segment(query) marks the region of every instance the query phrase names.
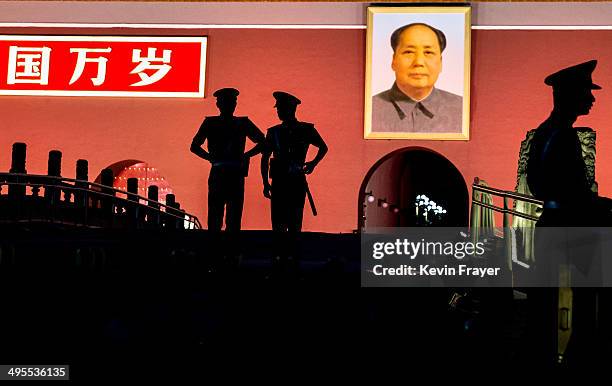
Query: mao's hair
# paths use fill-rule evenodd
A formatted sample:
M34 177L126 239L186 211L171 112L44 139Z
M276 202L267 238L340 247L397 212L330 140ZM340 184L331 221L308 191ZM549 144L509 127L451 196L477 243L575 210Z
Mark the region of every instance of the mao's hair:
M391 35L390 40L391 46L394 52L399 44L400 37L402 33L407 29L416 26L421 26L426 27L430 29L435 33L442 53L446 47L446 39L445 35L442 31L435 28L427 24L423 23L410 23L412 24L405 25L395 30Z

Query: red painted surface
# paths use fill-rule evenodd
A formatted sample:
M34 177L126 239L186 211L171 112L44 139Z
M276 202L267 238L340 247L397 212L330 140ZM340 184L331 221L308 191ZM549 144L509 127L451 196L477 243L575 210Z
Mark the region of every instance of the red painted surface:
M303 102L298 111L298 119L314 123L329 146L330 152L309 179L319 212L318 218L305 213L305 229L332 232L345 232L357 227L358 190L366 173L375 162L391 151L408 146L428 147L445 156L461 171L469 187L475 175L485 179L491 186L514 189L519 146L527 131L545 119L552 106L551 91L543 82L544 76L563 67L594 58L601 60L592 77L605 89L595 92L597 100L590 116L579 119L577 124L594 128L598 132L596 177L602 194L612 194L612 137L607 126L612 119L612 52L606 49L612 41L612 31L473 31L471 140L467 142L446 141L362 140L365 32L354 30L210 30L207 96L220 87L235 87L241 90L237 114L248 115L263 130L277 123L271 92L281 89L298 95ZM123 159L137 159L155 165L173 188L178 200L187 211L194 213L205 223L208 165L189 152L189 145L203 117L216 113L214 98L183 100L156 99L53 97L0 97L0 170L9 170L11 144L17 141L28 142L28 172L44 174L49 149L63 150L63 175L73 178L76 159L89 159L89 176L96 176L103 167ZM245 200L243 227L247 229L270 229L269 204L263 197L257 161L252 162Z

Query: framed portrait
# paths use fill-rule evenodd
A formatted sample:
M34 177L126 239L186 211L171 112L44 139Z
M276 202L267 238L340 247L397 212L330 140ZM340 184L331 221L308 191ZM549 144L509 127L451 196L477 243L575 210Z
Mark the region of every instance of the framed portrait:
M470 43L471 39L470 6L422 7L368 7L364 128L364 138L373 139L469 140L470 74Z

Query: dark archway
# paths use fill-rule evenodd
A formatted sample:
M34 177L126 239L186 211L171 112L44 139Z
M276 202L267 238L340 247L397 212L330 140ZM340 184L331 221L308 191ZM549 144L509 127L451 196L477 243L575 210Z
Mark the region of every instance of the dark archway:
M409 147L400 149L388 154L375 163L365 176L360 188L358 202L358 229L363 230L372 227L406 227L423 225L422 211L417 217L415 204L416 196L424 194L445 210L444 214L437 216L433 223L431 215L428 224L440 226L468 226L469 194L464 178L456 167L442 155L429 149L420 147Z

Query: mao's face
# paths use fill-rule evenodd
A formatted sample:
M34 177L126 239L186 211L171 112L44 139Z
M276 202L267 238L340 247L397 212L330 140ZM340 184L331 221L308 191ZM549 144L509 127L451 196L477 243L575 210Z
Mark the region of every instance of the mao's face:
M442 60L440 46L436 34L430 29L424 26L413 26L403 31L400 37L399 43L393 55L392 68L396 75L396 82L401 90L411 92L420 93L431 90L437 80L442 68Z

